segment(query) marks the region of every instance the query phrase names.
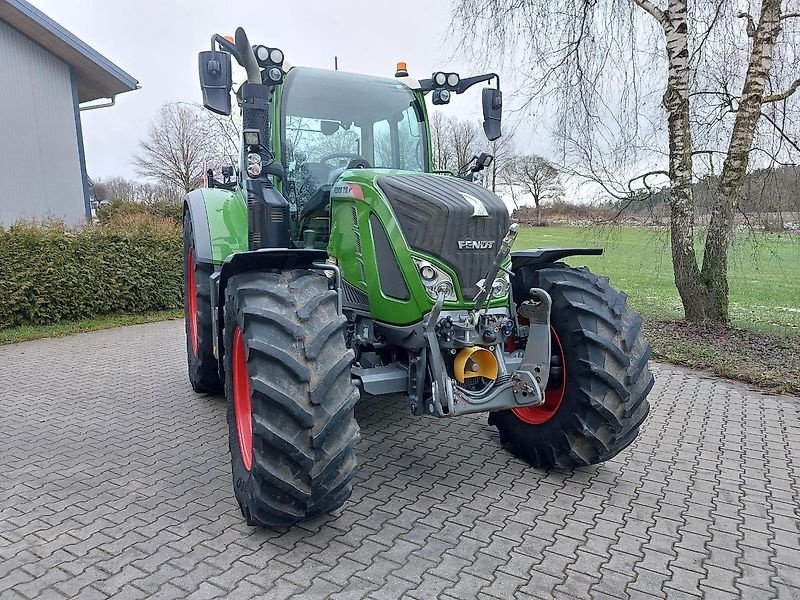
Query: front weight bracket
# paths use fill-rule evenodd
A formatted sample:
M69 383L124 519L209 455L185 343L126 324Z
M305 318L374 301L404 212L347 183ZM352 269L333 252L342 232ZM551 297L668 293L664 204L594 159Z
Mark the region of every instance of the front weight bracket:
M529 320L529 327L528 338L523 358L515 374L519 373L521 377L515 377L523 387L528 385L525 380L533 376L542 391L547 387L549 376L551 353L550 315L552 303L551 298L547 292L538 288L531 288L531 299L524 302L518 307L518 313Z

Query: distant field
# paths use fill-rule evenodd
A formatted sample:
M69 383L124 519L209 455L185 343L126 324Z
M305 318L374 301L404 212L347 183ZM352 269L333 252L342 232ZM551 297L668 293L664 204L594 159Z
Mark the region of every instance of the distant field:
M666 318L682 316L682 308L673 280L668 231L643 228L607 228L544 227L522 229L515 245L517 249L545 246L601 246L606 250L602 257L574 257L566 260L574 266L586 265L595 273L608 275L614 286L627 292L631 303L637 310L649 317ZM800 333L800 235L750 234L741 233L735 240L730 259L730 283L731 319L734 326L759 330Z

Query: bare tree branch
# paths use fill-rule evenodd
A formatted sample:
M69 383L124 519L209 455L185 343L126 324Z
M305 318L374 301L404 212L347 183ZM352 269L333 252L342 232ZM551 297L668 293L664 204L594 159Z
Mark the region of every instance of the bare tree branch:
M797 78L787 89L780 93L767 96L764 96L761 101L762 104L777 102L788 99L791 96L800 88L800 78Z
M647 182L647 179L652 176L658 175L662 175L669 178L669 172L662 170L653 170L639 175L628 182L628 188L632 195L636 193L632 186L633 182L641 180L643 185L648 189L649 192L653 190Z
M657 7L654 3L649 0L633 0L635 4L644 10L656 19L656 21L663 25L664 20L665 16L664 11Z
M747 12L742 11L737 16L740 18L747 20L746 32L748 37L753 38L756 30L756 26L753 17Z
M800 146L797 141L788 136L785 132L783 127L782 127L769 115L763 112L762 112L761 116L763 116L773 127L778 133L780 137L784 139L788 143L797 151L800 152Z

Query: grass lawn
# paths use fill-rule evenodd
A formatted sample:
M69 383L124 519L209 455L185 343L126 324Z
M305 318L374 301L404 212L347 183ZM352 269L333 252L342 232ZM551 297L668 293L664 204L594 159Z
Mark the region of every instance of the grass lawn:
M125 314L107 315L76 321L69 321L51 325L35 326L24 326L4 329L0 329L0 344L9 344L43 338L59 337L79 333L123 326L174 319L183 318L183 309L157 311L140 314Z
M645 316L659 318L677 318L683 315L681 303L674 285L668 231L663 229L632 228L606 229L566 227L522 228L515 247L519 249L543 246L600 246L606 250L601 257L572 257L565 260L573 266L586 265L595 273L607 275L614 286L627 292L632 305ZM729 265L730 305L732 326L752 329L760 329L778 333L789 331L800 333L800 235L782 235L768 234L755 236L742 234L735 239Z
M594 273L608 275L613 286L626 292L631 306L645 317L645 332L652 345L656 358L752 383L771 390L800 394L800 235L789 235L740 233L736 238L731 252L729 270L731 328L708 328L692 326L680 321L683 311L673 280L668 231L664 229L545 227L521 229L515 248L531 248L541 246L600 246L606 250L601 257L571 257L565 261L574 266L587 265Z

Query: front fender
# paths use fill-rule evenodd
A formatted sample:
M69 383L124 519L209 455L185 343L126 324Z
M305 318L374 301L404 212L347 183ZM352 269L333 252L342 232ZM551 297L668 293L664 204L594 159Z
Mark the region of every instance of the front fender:
M212 322L214 339L217 339L218 357L221 364L224 345L222 337L224 324L225 298L225 292L229 279L238 274L245 272L283 270L299 268L312 268L315 263L324 263L328 257L326 250L315 249L265 248L260 250L240 252L228 256L219 270L211 276L212 303L213 311Z
M603 254L603 248L570 248L547 247L543 248L513 251L511 253L512 271L522 267L531 267L536 268L562 259L569 256L584 255L598 256Z
M248 231L246 206L241 193L238 189L233 191L216 188L201 188L191 192L184 198L184 211L189 211L194 233L195 257L199 262L220 264L231 254L248 250Z

